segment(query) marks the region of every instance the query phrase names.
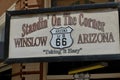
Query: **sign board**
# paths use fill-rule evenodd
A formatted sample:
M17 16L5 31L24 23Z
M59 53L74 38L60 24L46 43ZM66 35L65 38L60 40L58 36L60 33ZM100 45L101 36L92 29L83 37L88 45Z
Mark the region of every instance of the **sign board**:
M6 53L8 54L8 60L17 61L25 61L29 60L34 61L54 61L75 60L85 60L86 58L90 59L94 56L94 59L98 59L95 56L99 57L102 56L108 56L112 59L112 56L118 55L120 54L119 25L119 13L117 8L112 9L109 9L105 7L105 9L101 9L100 7L106 4L96 4L97 7L95 7L95 5L95 4L91 4L93 5L88 5L72 7L53 8L49 9L32 10L24 11L13 11L7 12L6 29L6 39L4 39L10 41L8 42L9 46L7 44L6 46L8 50ZM89 9L89 6L93 6L93 7ZM92 9L92 8L98 8L98 10L96 9ZM82 10L81 7L85 7ZM85 10L85 8L88 8L88 10Z

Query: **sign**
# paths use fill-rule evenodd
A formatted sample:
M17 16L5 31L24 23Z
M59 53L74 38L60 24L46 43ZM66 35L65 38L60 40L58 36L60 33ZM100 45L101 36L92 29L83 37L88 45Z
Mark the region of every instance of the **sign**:
M73 44L73 40L71 36L71 34L72 28L68 26L69 27L63 28L65 27L57 28L53 28L51 31L52 35L52 39L51 39L50 43L53 48L56 48L61 49L69 47Z
M55 58L59 60L59 59L63 57L64 59L62 60L68 60L66 59L73 56L73 59L70 60L74 60L75 57L89 56L112 55L116 55L120 53L119 27L119 23L118 10L116 9L111 9L91 10L78 10L72 11L70 10L66 11L62 10L57 12L54 11L54 9L48 9L50 12L44 11L46 12L28 14L24 15L25 13L24 14L20 14L18 15L14 14L10 17L9 22L10 24L6 27L9 27L9 38L8 55L8 59L29 59L33 58L40 59L37 61L48 61ZM14 11L10 13L15 13ZM20 12L16 12L17 14ZM62 8L57 8L60 9Z

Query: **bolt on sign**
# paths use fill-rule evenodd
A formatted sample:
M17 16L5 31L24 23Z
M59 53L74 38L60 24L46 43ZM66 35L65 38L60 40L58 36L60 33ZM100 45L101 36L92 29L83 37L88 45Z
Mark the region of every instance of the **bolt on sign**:
M108 3L106 4L93 4L76 6L57 8L50 8L33 10L13 11L8 11L6 16L6 25L5 46L7 50L5 50L5 51L7 55L8 61L16 62L33 61L52 61L83 60L93 60L116 59L120 59L119 55L120 51L119 32L119 11L117 7L118 3Z

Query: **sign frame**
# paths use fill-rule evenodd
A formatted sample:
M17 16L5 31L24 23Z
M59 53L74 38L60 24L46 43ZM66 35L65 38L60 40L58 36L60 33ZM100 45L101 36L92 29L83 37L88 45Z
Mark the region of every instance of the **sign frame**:
M4 55L5 57L4 52L4 42L2 41L0 41L0 61L3 61L4 59Z
M31 14L31 15L34 14L46 13L50 12L48 13L57 12L70 11L85 10L99 9L112 8L117 8L120 14L120 8L118 7L119 3L103 3L101 4L85 4L77 6L61 7L50 8L38 9L27 10L13 11L7 11L6 14L5 30L5 41L4 52L6 56L5 56L7 64L8 63L14 63L29 62L54 62L69 61L93 61L108 60L120 60L120 54L116 54L100 55L88 55L86 56L87 55L79 56L68 56L52 57L39 57L23 58L8 58L9 56L9 47L10 31L10 21L12 16L26 15ZM120 15L119 18L120 20ZM120 36L120 33L119 34Z

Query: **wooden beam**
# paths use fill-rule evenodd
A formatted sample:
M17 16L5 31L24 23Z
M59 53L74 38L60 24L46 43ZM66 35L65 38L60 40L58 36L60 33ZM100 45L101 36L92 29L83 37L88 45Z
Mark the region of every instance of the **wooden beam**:
M104 73L102 74L90 74L90 79L100 79L113 78L120 78L120 73ZM70 79L74 79L73 75L47 75L47 80L57 80L60 79L58 80L64 79L68 79L66 80Z
M0 0L0 16L5 12L6 12L7 9L18 0Z
M120 78L120 73L105 73L103 74L91 74L91 77L89 78L93 79L97 79L108 78Z
M51 8L51 0L44 0L44 8Z
M4 65L0 67L0 72L6 71L7 70L12 69L11 65L8 65L4 64Z

